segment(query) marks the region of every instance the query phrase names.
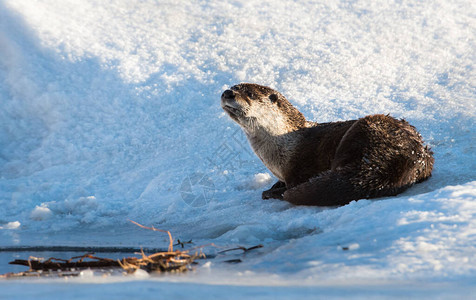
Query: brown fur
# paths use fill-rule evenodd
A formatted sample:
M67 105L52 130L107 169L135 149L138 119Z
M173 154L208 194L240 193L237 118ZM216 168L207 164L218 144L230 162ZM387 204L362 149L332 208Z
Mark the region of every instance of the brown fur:
M271 171L280 181L267 191L263 192L263 199L272 198L279 198L298 205L312 205L325 206L346 204L353 200L396 195L412 185L428 178L431 174L434 161L430 150L424 144L416 129L405 121L396 119L387 115L372 115L356 120L319 124L306 121L304 117L284 96L270 88L253 84L241 84L231 88L222 95L222 105L225 110L244 130L254 151Z

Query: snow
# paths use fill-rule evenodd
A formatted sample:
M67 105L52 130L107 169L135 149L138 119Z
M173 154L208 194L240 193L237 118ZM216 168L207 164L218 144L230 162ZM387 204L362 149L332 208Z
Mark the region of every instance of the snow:
M264 248L201 262L196 271L182 276L103 278L87 271L78 279L35 282L37 293L21 288L27 282L1 283L0 296L37 297L42 290L79 292L86 287L105 297L118 290L141 289L145 296L161 291L169 295L186 296L190 290L220 298L230 290L241 296L280 297L295 295L306 298L318 293L332 297L463 297L473 291L476 278L476 184L475 125L476 107L475 58L476 7L471 1L405 1L385 2L370 0L344 1L142 1L138 2L112 1L0 0L0 247L32 245L53 245L167 247L167 236L137 228L129 220L171 231L174 237L197 246L213 243L219 247L252 246L263 243ZM416 126L435 153L435 168L432 178L395 197L375 200L363 200L338 208L295 207L279 200L261 200L261 192L276 181L252 152L241 130L222 112L218 100L223 89L243 81L269 85L280 91L310 119L321 122L353 119L374 113L389 113ZM0 274L9 271L9 255L1 255ZM230 265L221 261L239 257L243 263ZM205 253L216 254L218 249L207 246Z
M253 176L253 180L250 183L250 188L255 189L262 189L271 184L274 183L273 180L272 176L268 173L258 173Z
M33 210L30 215L30 217L32 220L41 221L51 217L52 213L52 211L44 204L40 205L42 206L36 206Z
M295 297L302 299L314 299L320 295L325 295L326 299L340 299L344 298L365 299L399 299L403 297L417 299L443 299L447 298L460 299L469 299L472 295L467 292L469 286L462 286L463 290L453 291L450 287L434 284L420 286L408 282L405 286L391 286L384 289L377 285L363 285L359 287L351 287L344 285L316 286L249 286L245 288L234 285L210 285L191 283L175 282L131 280L127 282L109 282L100 284L88 282L79 284L72 282L43 282L35 284L12 282L5 284L0 283L4 295L10 299L26 299L18 297L17 290L24 289L23 296L28 298L43 299L82 299L94 297L94 299L122 299L141 298L146 293L145 299L153 299L159 297L169 298L176 297L183 299L198 298L202 295L208 299L235 299L239 298L270 299L287 299ZM475 291L470 286L469 290ZM25 287L32 287L26 290Z
M21 223L17 221L13 221L15 222L9 222L3 226L0 226L0 229L16 229L20 227L21 225Z

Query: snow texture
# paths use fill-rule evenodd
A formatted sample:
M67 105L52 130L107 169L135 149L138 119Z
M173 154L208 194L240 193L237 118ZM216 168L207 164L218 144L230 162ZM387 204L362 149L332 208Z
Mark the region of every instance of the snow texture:
M194 246L214 243L220 247L261 245L265 247L240 257L243 263L231 265L212 260L185 277L162 277L161 281L196 282L185 285L185 289L213 290L212 295L226 295L222 287L207 284L264 285L239 292L271 298L277 291L263 286L308 286L284 290L279 296L319 293L330 296L355 297L371 283L376 292L363 295L401 297L396 286L405 286L406 296L433 298L439 290L444 297L463 296L475 288L469 283L476 281L476 71L476 7L473 1L383 1L369 0L343 1L116 1L0 0L0 246L37 245L142 246L167 247L167 237L132 226L129 220L171 231L175 238L194 241ZM278 200L261 200L261 192L276 181L252 152L241 130L222 111L218 102L224 89L240 82L260 83L278 89L311 120L322 122L352 119L379 112L406 119L417 128L435 153L434 176L397 197L358 201L339 208L296 207ZM1 286L0 295L22 291L21 285ZM100 280L92 273L85 272L78 282ZM180 288L173 285L167 293L184 296ZM110 280L108 289L122 288ZM216 249L209 247L203 251L216 254ZM44 289L61 283L44 283ZM149 286L135 282L129 286Z

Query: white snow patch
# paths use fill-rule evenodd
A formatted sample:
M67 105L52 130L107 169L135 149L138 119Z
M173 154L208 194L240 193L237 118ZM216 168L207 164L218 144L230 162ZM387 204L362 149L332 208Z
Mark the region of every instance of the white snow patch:
M79 275L81 278L90 279L94 277L95 276L95 272L91 269L87 269L82 271L81 271Z
M22 224L18 221L12 221L14 222L9 222L5 224L2 226L0 226L0 229L5 229L9 230L18 229L21 225Z
M31 212L30 217L32 220L39 221L43 221L49 219L52 215L53 214L51 210L46 206L43 204L40 206L36 206L34 210Z
M250 183L250 187L253 189L261 189L266 186L268 185L274 180L269 173L258 173L253 176L253 180Z
M138 270L135 270L133 274L135 278L144 279L149 278L150 276L148 272L147 271L140 269L136 269Z
M207 262L202 265L201 266L202 269L211 269L212 265L212 262L209 261Z

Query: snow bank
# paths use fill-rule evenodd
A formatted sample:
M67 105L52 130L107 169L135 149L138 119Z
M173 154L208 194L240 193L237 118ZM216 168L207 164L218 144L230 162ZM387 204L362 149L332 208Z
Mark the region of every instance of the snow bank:
M475 277L475 191L476 187L474 54L475 40L474 5L468 1L409 1L384 3L380 1L326 2L224 1L220 2L152 1L129 3L118 1L5 1L0 2L0 175L0 245L54 244L141 245L166 246L166 238L146 233L128 223L128 219L166 229L182 240L193 239L196 244L213 242L220 245L264 243L265 247L236 268L301 278L314 282L329 278L346 282L349 278L401 280L416 278L425 281ZM360 201L335 209L296 207L277 200L261 201L260 192L274 183L270 175L250 149L241 131L222 113L218 99L224 88L242 81L262 83L278 89L311 120L328 121L356 118L373 113L390 113L415 125L436 154L434 177L399 196L377 201ZM213 273L223 266L212 264Z

